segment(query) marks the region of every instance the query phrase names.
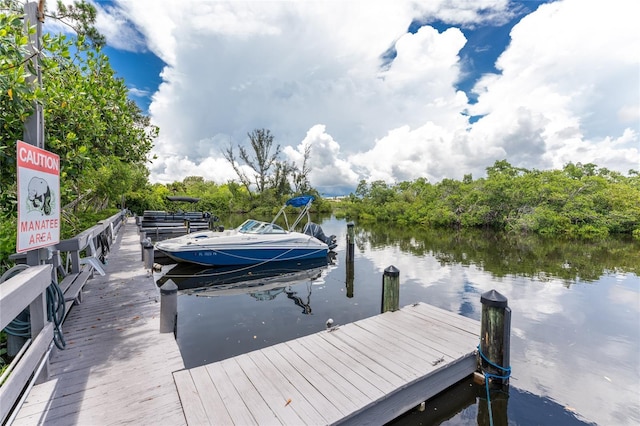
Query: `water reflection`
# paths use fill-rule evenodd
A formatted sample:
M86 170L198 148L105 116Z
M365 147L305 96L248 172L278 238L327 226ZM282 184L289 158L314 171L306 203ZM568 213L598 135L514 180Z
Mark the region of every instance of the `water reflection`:
M420 257L431 256L443 266L457 264L465 266L475 265L497 277L518 275L545 281L555 278L565 280L567 286L577 280L584 282L595 281L605 274L614 273L633 273L640 276L640 242L625 238L611 238L594 241L582 241L544 238L534 235L517 235L477 230L448 231L428 229L392 227L378 224L366 224L358 227L356 240L361 251L389 247L397 247L401 252Z
M426 403L423 409L414 409L386 425L391 426L437 425L441 424L466 426L471 424L484 425L489 425L484 387L474 384L472 380L468 379L456 384ZM493 422L495 426L508 424L527 425L552 425L575 426L586 425L583 421L576 418L574 414L561 405L549 400L516 388L511 388L509 394L491 394L492 402Z
M211 268L193 264L183 263L173 266L156 281L159 287L171 279L182 293L194 293L210 291L211 295L215 295L216 290L235 288L239 289L257 287L277 283L285 284L290 281L295 281L308 278L319 277L322 272L332 260L328 258L306 259L293 261L269 263L239 267L223 267Z
M210 268L192 264L184 263L174 265L155 282L160 287L170 280L176 284L181 294L199 297L220 297L246 294L258 301L269 301L275 299L279 294L283 294L297 306L302 308L302 313L307 315L312 313L311 303L312 283L320 280L329 265L335 264L335 252L326 258L301 260L253 265L240 267L226 267ZM306 291L295 290L291 288L301 283L306 283Z
M599 424L640 424L640 279L637 274L640 263L640 246L639 242L611 239L589 243L544 240L539 238L477 233L441 233L430 231L409 234L403 230L380 229L363 226L359 231L360 256L367 259L379 270L392 261L400 270L404 286L401 290L401 305L411 303L415 298L476 319L480 318L479 294L494 288L508 297L513 316L511 364L514 372L511 385L556 402L570 412L587 421ZM521 414L515 424L536 424L522 421Z
M336 262L327 266L316 279L309 278L279 286L284 289L261 300L246 295L265 290L266 278L244 281L246 292L222 297L194 297L198 292L179 296L178 341L186 366L190 368L323 330L328 317L334 319L336 325L351 322L380 313L381 279L384 269L392 264L400 270L400 306L424 302L476 319L481 318L480 294L493 288L508 298L512 313L511 365L513 370L507 413L510 425L549 424L569 425L586 423L632 425L640 423L640 242L615 239L585 243L479 232L426 231L413 229L356 225L355 263L345 263L345 243L339 245ZM417 423L477 424L482 403L474 397L475 402L436 418L416 419ZM326 233L337 235L340 242L346 241L346 220L330 219L319 221ZM192 277L200 282L191 288L203 287L201 277ZM247 281L264 286L251 288ZM240 282L228 282L220 285L234 285Z

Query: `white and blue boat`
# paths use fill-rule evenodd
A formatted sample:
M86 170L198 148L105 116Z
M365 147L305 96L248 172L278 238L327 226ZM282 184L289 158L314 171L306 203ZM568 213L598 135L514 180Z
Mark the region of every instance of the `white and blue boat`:
M155 243L155 248L176 261L208 266L222 266L251 265L274 262L326 258L328 252L336 247L336 236L326 237L320 226L310 221L309 210L314 199L314 196L300 196L288 200L270 223L252 219L247 220L237 228L221 232L213 231L197 232ZM288 206L297 207L302 209L295 221L289 226L285 211ZM307 220L302 232L293 231L305 216ZM286 227L274 223L282 214Z

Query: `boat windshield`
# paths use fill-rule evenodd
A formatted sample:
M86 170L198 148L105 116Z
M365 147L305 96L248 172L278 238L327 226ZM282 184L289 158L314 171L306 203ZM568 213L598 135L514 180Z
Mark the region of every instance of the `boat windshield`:
M287 232L283 228L278 225L260 221L250 219L241 224L237 231L241 233L252 234L282 234Z

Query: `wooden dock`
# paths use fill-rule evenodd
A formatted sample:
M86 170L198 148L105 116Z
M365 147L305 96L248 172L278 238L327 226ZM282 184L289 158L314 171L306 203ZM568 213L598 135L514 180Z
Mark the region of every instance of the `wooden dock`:
M82 303L73 307L63 327L67 348L61 351L54 347L50 355L49 380L33 387L14 420L15 425L53 424L60 425L146 425L169 424L255 425L382 424L393 419L476 371L476 347L479 341L480 322L425 304L417 304L197 368L185 369L173 333L159 333L159 292L140 259L140 239L135 225L129 223L122 229L108 259L105 276L94 276L85 286Z
M159 292L140 260L140 245L136 225L129 222L121 231L105 266L106 276L95 276L85 285L82 303L72 308L63 326L63 332L68 347L61 351L54 347L50 355L49 380L33 387L14 421L15 425L49 424L68 425L164 424L179 425L186 423L172 374L184 366L177 344L172 333L159 334Z
M260 425L381 424L393 419L473 373L477 369L475 349L479 341L480 323L435 307L420 303L315 334L207 365L173 373L187 421L191 425L211 424Z

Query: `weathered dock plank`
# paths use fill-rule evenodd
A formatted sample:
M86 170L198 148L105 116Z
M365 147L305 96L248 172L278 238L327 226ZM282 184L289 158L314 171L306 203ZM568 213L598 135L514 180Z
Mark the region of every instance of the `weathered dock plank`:
M277 369L265 355L263 352L254 352L247 355L256 365L260 371L273 386L275 394L279 396L274 402L277 405L291 408L301 419L304 423L308 424L323 418L324 409L332 406L309 382L303 381L296 381L296 387L293 381L298 373L288 365L283 365L281 370ZM257 382L261 376L254 377L250 376L251 382ZM295 400L297 403L292 406L289 400ZM311 398L314 403L308 402ZM270 402L266 398L264 402ZM257 373L254 369L253 374ZM273 404L269 404L271 408Z
M416 304L327 331L303 337L205 366L173 373L182 401L189 399L189 404L183 407L189 424L367 424L381 424L395 418L426 399L432 397L475 371L476 365L475 350L479 340L480 323L425 304Z
M185 414L188 424L199 425L211 424L208 419L208 416L213 416L213 413L207 412L200 398L198 398L196 385L191 374L180 374L173 377L177 386L182 390L181 397L181 403L185 410ZM215 406L215 408L220 424L228 425L233 423L225 412L224 405ZM212 395L215 390L214 387L205 388L204 386L201 386L202 391ZM223 420L225 415L228 420ZM208 380L207 384L212 383ZM215 401L219 401L216 397Z
M247 375L247 379L252 381L256 389L263 397L267 405L275 408L271 410L281 422L283 424L302 424L304 423L300 416L293 410L287 407L285 399L277 390L274 384L265 378L262 372L252 360L247 356L241 356L233 359L243 371Z
M350 366L348 370L335 369L336 373L344 374L345 378L355 385L369 398L377 398L381 397L387 392L392 390L393 388L389 383L369 369L363 364L357 362L353 362L351 355L338 351L332 350L331 344L320 338L310 338L299 341L301 345L314 352L322 359L329 357L333 357L341 364Z
M88 281L84 288L83 303L73 306L62 328L67 345L65 350L53 349L50 356L49 380L34 387L15 418L14 425L49 424L64 425L93 424L99 425L148 424L187 424L172 372L185 368L176 341L171 333L159 334L159 315L158 290L139 259L139 239L135 225L127 224L120 232L110 254L105 276L96 276Z

